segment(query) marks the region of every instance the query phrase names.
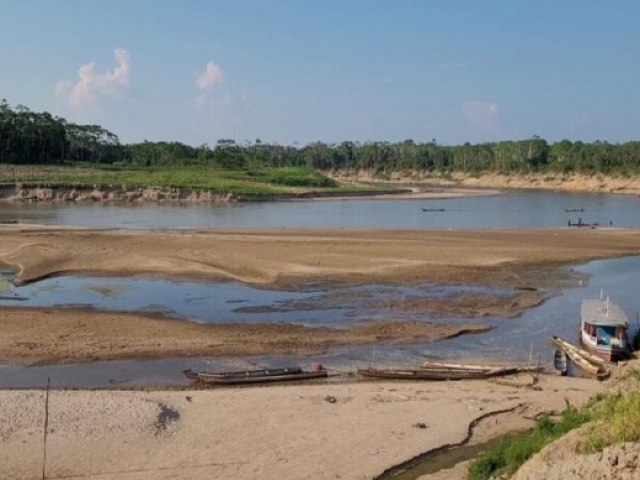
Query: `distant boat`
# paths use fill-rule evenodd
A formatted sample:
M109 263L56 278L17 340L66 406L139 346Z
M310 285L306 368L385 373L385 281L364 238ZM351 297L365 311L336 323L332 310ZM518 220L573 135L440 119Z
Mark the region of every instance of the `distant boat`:
M583 212L585 211L584 208L567 208L563 210L566 212Z
M623 310L607 297L606 299L590 299L582 301L581 312L581 342L583 347L599 357L607 361L616 361L629 356L630 348L628 337L629 322Z
M577 222L572 222L569 219L567 223L569 227L588 228L594 228L599 226L599 223L587 223L582 221L582 218L579 218Z
M425 212L443 212L446 210L443 208L422 208L422 211Z
M556 349L554 353L554 366L555 372L559 375L563 376L567 374L567 357L565 352L561 349Z
M297 381L327 377L328 372L321 368L314 371L305 371L297 367L291 368L269 369L225 372L216 373L200 371L186 370L182 373L189 379L206 384L221 385L228 385L251 384L290 381Z

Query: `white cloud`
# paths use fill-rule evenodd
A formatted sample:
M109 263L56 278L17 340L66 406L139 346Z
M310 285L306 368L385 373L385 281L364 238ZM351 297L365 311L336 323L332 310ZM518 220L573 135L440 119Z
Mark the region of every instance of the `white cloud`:
M498 103L481 100L472 100L464 102L462 107L466 119L473 128L486 133L497 134L500 128L500 115Z
M223 74L222 69L217 65L213 61L208 62L204 71L196 77L195 83L199 90L202 92L206 91L213 87L216 84L221 82Z
M79 109L96 106L98 97L103 96L119 96L127 90L130 84L131 76L131 58L129 53L120 47L113 52L117 63L114 69L103 73L98 72L94 62L82 65L78 70L78 80L74 83L70 80L66 79L58 81L55 86L55 92L58 97L66 98L72 108Z
M200 92L196 98L195 104L197 108L203 108L220 105L227 106L232 102L228 94L225 94L224 98L215 98L212 90L215 85L222 82L223 75L223 71L218 65L211 61L207 63L207 64L203 72L196 75L195 84L199 92Z

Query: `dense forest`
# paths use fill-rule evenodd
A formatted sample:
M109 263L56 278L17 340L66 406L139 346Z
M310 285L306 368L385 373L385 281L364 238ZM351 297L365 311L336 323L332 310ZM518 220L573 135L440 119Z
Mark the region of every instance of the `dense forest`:
M261 141L238 143L230 139L221 139L212 147L205 145L195 147L176 142L146 142L121 145L118 136L98 125L78 125L47 113L36 113L21 105L12 108L4 99L0 105L0 164L61 164L77 162L143 166L207 165L235 169L249 168L302 166L323 170L367 170L380 174L396 171L536 172L555 171L563 172L628 174L640 171L640 142L636 141L616 144L598 141L592 143L564 140L550 144L537 136L524 140L450 146L437 144L435 140L425 143L417 143L411 140L394 143L380 141L362 142L345 141L339 144L313 143L301 147L262 143Z

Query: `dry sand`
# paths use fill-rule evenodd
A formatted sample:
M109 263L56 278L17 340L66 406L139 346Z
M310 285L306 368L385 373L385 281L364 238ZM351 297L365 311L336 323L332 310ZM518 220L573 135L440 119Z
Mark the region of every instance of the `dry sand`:
M380 341L434 341L466 333L479 333L490 328L479 325L454 326L407 322L395 322L375 323L344 329L283 324L202 324L133 313L103 312L88 309L44 308L0 308L0 360L21 363L34 364L80 362L100 360L206 356L278 354L314 354L333 346L372 343Z
M440 188L448 188L463 187L468 188L475 192L479 189L533 189L573 192L640 194L640 180L636 175L626 176L620 176L597 174L588 175L573 173L564 174L551 172L537 173L517 173L503 174L486 172L481 174L472 174L461 172L453 172L442 176L431 172L418 171L409 173L400 172L391 174L388 178L382 179L373 177L367 172L348 173L336 172L328 175L341 181L376 183L386 183L391 182L410 185L421 184L426 184Z
M471 230L449 231L287 229L271 230L228 230L149 232L43 227L1 226L0 231L0 262L18 268L17 281L27 282L38 278L65 273L94 273L106 275L154 275L170 277L224 279L264 285L289 285L315 281L337 281L363 283L391 281L402 282L427 281L472 284L528 285L533 270L544 266L640 253L640 229L570 230L566 229L512 230Z
M542 376L539 390L503 386L490 381L402 383L325 383L316 385L226 389L202 391L55 391L50 392L46 478L108 479L112 480L221 478L277 480L288 479L367 479L404 460L442 445L460 442L467 434L469 424L481 415L507 409L519 409L520 416L532 417L542 411L564 409L565 399L579 405L603 386L595 381ZM44 391L0 391L0 478L41 479L44 411ZM336 404L324 401L326 395L335 396ZM488 417L486 428L497 419ZM416 428L417 423L425 423L427 428Z

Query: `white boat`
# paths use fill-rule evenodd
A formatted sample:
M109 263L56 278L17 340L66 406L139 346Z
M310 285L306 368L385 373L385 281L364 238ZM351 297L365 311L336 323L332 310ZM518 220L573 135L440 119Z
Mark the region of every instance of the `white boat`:
M583 347L599 357L607 361L616 361L629 355L630 347L627 333L629 326L628 320L623 310L609 298L603 299L601 294L601 299L587 299L582 302L581 311L581 342Z

